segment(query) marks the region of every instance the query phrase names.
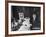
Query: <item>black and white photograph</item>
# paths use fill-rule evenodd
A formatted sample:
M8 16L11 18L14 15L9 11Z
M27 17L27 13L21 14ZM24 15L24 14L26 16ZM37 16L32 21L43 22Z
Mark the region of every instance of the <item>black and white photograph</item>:
M14 31L25 31L36 30L40 30L40 7L32 7L20 6L11 6L11 12L12 10L11 17L11 30Z
M24 33L22 34L26 33L24 34L31 33L39 33L43 32L43 5L41 4L33 4L21 3L8 3L8 30L9 34L20 34Z

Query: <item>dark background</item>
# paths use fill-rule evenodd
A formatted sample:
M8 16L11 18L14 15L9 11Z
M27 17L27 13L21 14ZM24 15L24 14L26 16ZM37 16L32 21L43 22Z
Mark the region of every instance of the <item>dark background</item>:
M40 7L32 7L20 6L11 6L11 15L12 13L11 17L11 21L14 17L16 21L19 19L19 15L18 14L19 12L23 12L24 13L24 17L30 17L30 23L34 25L30 28L33 30L32 28L33 28L37 27L35 28L40 28ZM33 14L36 14L36 18L34 22L33 21ZM13 22L12 20L11 22ZM36 29L34 29L34 30L35 30Z

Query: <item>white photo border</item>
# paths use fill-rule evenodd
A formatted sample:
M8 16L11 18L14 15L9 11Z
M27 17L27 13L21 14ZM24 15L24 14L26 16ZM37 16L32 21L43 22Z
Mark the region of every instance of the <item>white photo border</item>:
M31 4L19 3L8 3L8 34L21 34L32 33L39 33L43 32L43 5L41 4ZM41 7L40 15L41 23L41 30L37 30L25 31L11 31L11 6L28 6L37 7Z

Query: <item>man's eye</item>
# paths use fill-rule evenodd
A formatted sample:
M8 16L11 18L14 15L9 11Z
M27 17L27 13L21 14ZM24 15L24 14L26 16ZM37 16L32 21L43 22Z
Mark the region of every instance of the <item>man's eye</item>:
M26 23L25 26L27 26Z

